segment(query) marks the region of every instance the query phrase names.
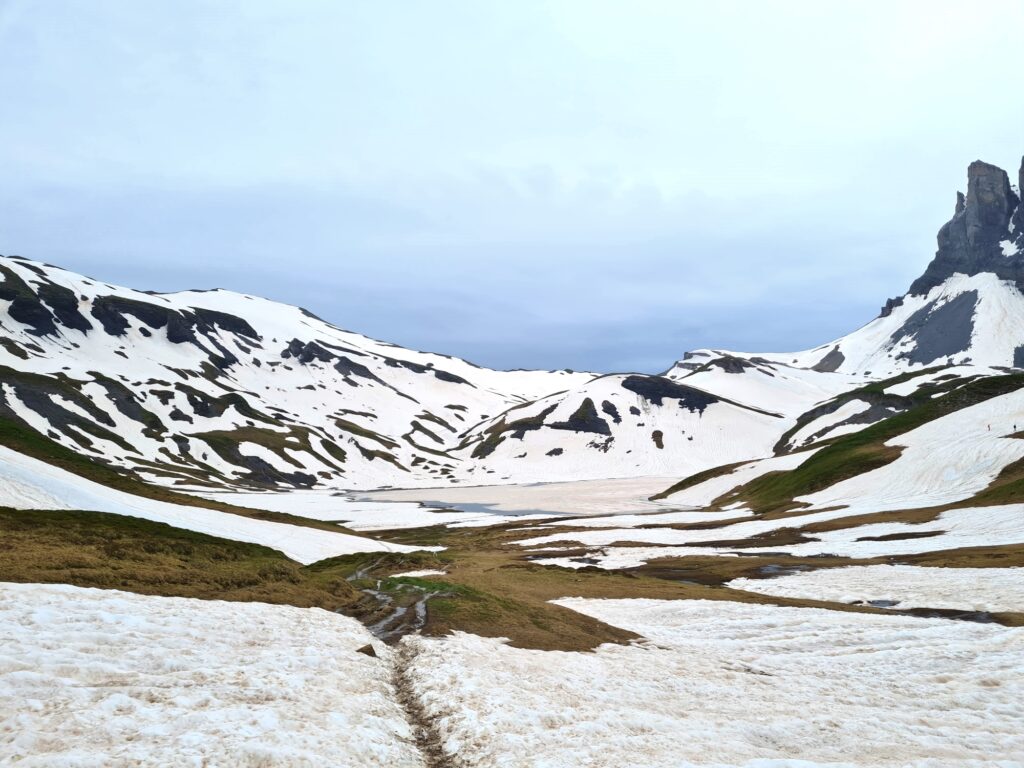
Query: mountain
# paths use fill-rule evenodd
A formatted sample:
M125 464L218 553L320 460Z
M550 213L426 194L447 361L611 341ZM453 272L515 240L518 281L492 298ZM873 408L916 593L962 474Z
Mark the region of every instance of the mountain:
M714 466L772 454L781 439L798 425L818 440L892 416L906 404L862 394L863 408L856 409L843 394L861 390L865 384L901 376L915 377L921 386L933 376L969 377L996 374L1024 364L1024 211L1005 171L980 161L969 166L967 195L959 194L953 218L938 231L938 253L905 295L889 300L878 317L853 333L813 349L792 353L744 353L707 349L689 352L661 376L604 376L585 381L578 388L518 407L473 431L477 455L489 465L500 465L502 476L552 480L637 474L692 474ZM536 465L529 470L516 468L517 463Z
M226 291L192 291L163 295L116 287L51 266L18 258L0 259L0 301L5 302L0 328L0 418L36 431L61 444L155 482L226 485L239 484L309 486L320 483L351 487L440 482L457 466L446 452L457 434L490 415L593 378L593 374L564 371L492 371L455 358L417 352L340 330L301 309Z
M690 352L661 375L489 370L453 357L412 351L337 328L301 309L223 290L159 294L116 287L48 265L16 257L0 258L0 414L5 434L28 431L150 482L188 487L280 486L348 489L523 482L648 475L681 476L786 452L876 423L908 408L906 400L917 388L944 380L969 381L1024 366L1024 216L1018 193L1004 171L980 161L970 164L966 194L958 194L953 218L939 230L937 255L905 294L886 303L879 317L845 337L796 353L741 353L707 349ZM870 384L902 377L906 392L873 391Z

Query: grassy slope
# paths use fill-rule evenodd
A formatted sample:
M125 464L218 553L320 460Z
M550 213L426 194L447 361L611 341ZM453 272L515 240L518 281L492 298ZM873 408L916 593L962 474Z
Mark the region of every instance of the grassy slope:
M893 438L950 413L1024 387L1024 374L1011 374L975 380L936 399L930 399L928 386L921 389L922 397L919 403L910 409L855 433L836 438L796 468L790 471L768 473L741 486L715 501L721 507L741 500L746 503L757 513L785 512L799 506L794 499L829 487L841 481L888 464L900 455L901 449L884 444Z
M827 403L833 407L833 412L844 404L857 400L866 400L870 403L874 397L886 397L885 390L913 379L928 375L942 370L943 366L938 366L905 373L884 380L872 382L852 390L840 394ZM815 408L798 418L796 423L782 435L776 445L776 454L780 453L783 446L787 446L792 437L818 417L813 415L819 410ZM915 393L904 397L889 395L892 399L905 400L909 405L920 399ZM956 386L955 382L944 385L950 387Z
M447 529L443 528L398 530L384 533L391 540L409 544L439 544L448 548L439 554L422 553L378 558L370 570L387 592L390 580L387 576L414 567L444 568L446 575L422 580L431 591L447 588L455 592L451 597L433 598L428 604L425 635L443 635L456 629L485 636L509 638L513 646L551 650L589 650L602 643L631 641L633 635L550 603L554 599L571 596L594 598L706 599L787 606L814 607L850 612L892 614L890 610L868 606L776 597L726 588L722 585L738 576L764 577L764 565L800 566L808 568L835 567L857 563L914 562L915 557L856 560L841 558L799 558L784 556L700 557L666 558L620 572L593 568L571 569L539 565L528 561L522 547L511 543L527 537L531 524L524 522L486 528ZM995 548L949 552L944 560L923 561L919 564L961 567L1010 566L1024 563L1024 547ZM995 618L1004 625L1024 624L1023 614L1000 614ZM586 551L561 548L546 554L569 557ZM357 559L370 562L365 554L351 557L353 569ZM551 528L553 534L569 529Z
M224 540L137 519L89 512L22 512L0 508L0 580L69 583L155 594L319 606L368 618L380 615L347 579L360 570L369 582L396 597L408 586L449 593L429 602L426 634L441 635L454 629L510 639L513 645L540 649L586 650L606 642L629 642L634 635L549 603L567 595L600 598L715 599L881 613L884 609L772 597L730 590L720 585L738 575L758 575L762 566L775 563L827 567L849 563L836 559L768 557L666 559L624 572L546 567L529 562L514 541L524 538L523 523L480 529L413 529L381 533L381 538L417 545L441 544L446 552L398 554L365 553L332 559L304 567L265 547ZM837 439L819 453L831 455L826 462L807 461L798 469L746 490L763 507L784 515L794 497L820 481L865 465L861 458L877 457L880 443L941 415L1023 385L1024 377L1006 376L982 381L851 436ZM0 422L0 443L96 481L138 495L293 523L303 518L262 513L198 499L146 484L70 452L46 438L9 422ZM1023 550L994 547L963 553L939 553L898 559L923 565L1020 565ZM448 575L417 580L393 576L403 570L444 567ZM1007 488L1024 479L1024 467L1008 470ZM1005 623L1019 623L1019 615L1006 615ZM318 527L338 531L336 526L309 521Z
M42 583L68 583L85 587L110 588L146 594L315 606L334 610L353 609L362 596L335 569L303 567L275 550L257 545L213 537L141 519L97 512L17 510L0 507L0 581Z

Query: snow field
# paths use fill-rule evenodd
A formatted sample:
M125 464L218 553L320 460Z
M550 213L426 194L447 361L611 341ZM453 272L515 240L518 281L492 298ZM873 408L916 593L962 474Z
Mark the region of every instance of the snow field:
M961 609L967 611L1009 612L1024 611L1024 568L934 568L903 565L871 565L804 571L768 579L739 578L728 583L728 587L769 595L847 603L880 600L898 601L898 609L916 608Z
M932 768L1021 765L1024 760L1024 630L960 622L709 601L593 600L570 598L557 603L644 636L646 641L630 646L604 645L592 653L545 652L512 648L497 640L462 634L435 640L409 638L417 650L410 676L428 714L437 720L448 752L477 767L685 768L689 766Z
M378 646L379 660L355 652L373 638L358 621L318 609L147 596L58 585L0 584L0 764L53 768L102 768L131 765L308 768L422 765L404 715L393 695L387 649Z

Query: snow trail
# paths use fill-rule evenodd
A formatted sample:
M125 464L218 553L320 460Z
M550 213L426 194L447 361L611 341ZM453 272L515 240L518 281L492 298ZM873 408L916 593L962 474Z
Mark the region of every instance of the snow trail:
M397 701L404 711L409 725L414 735L415 744L424 762L425 768L457 768L455 761L445 751L442 745L443 741L440 730L434 720L426 711L413 686L409 670L418 652L413 645L403 640L392 653L392 683L394 687Z

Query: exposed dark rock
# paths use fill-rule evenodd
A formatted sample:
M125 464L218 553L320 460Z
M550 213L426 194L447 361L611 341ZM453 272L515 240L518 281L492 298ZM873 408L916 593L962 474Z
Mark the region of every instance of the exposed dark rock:
M661 430L654 430L651 436L654 443L659 450L664 448L663 438L663 434Z
M360 385L352 377L362 378L379 383L394 389L381 380L365 366L353 360L349 357L330 350L327 346L315 341L303 342L298 339L292 339L284 350L279 354L286 359L295 359L300 365L307 365L315 361L329 364L333 362L333 368L344 376L344 381L351 386Z
M881 309L879 317L886 317L890 315L894 309L900 306L904 303L904 296L889 298Z
M166 338L174 344L192 343L210 355L210 360L216 368L223 370L238 362L237 358L211 335L219 329L255 340L260 339L247 321L229 314L200 308L180 311L162 305L115 295L99 296L94 299L91 311L92 316L100 322L105 332L110 335L123 336L129 327L125 315L131 315L153 330L166 328ZM197 334L205 337L206 342L213 346L219 354L213 354L199 342Z
M432 364L428 365L421 364L410 361L385 358L384 360L385 364L391 367L398 367L410 370L416 373L431 373L438 379L449 383L464 384L469 384L469 382L458 376L442 370L435 369Z
M351 383L349 376L356 376L368 379L382 383L380 379L370 371L367 367L344 356L338 356L337 360L334 367L345 379L347 383Z
M711 357L707 352L691 352L684 353L682 360L677 362L673 367L677 367L693 371L697 370L706 365L706 361L701 358Z
M85 435L111 442L130 452L138 454L137 450L115 431L115 423L107 413L96 405L91 398L81 393L80 389L84 382L73 380L62 374L55 376L22 372L0 366L0 382L11 389L24 406L33 411L49 423L52 429L70 438L84 448L92 448L92 443ZM2 389L0 389L0 416L22 423L22 419L7 404ZM61 404L64 399L76 406L76 411L69 410ZM88 418L80 414L78 410L86 412Z
M260 337L246 320L230 314L208 309L192 307L191 311L195 316L194 325L197 330L204 333L209 333L215 329L219 329L254 340L259 341Z
M602 411L611 417L615 424L621 423L621 418L615 405L608 401L604 400L601 407Z
M15 357L25 360L29 359L30 356L28 352L19 345L15 340L4 337L0 337L0 345L10 354Z
M724 356L710 361L709 365L717 367L730 374L740 374L746 369L755 367L753 364L741 358L730 356Z
M174 399L174 392L167 390L153 389L149 391L162 405L166 406ZM162 382L166 387L166 383ZM153 383L151 379L151 383Z
M469 384L469 382L463 378L443 370L435 369L433 372L435 377L440 380L450 383L461 384Z
M564 453L563 449L559 447L560 448L554 448L547 452L546 455L554 457L555 456L560 456Z
M327 363L330 363L336 356L314 341L304 343L298 339L292 339L284 350L280 353L282 358L295 358L301 365L306 365L315 360Z
M185 394L193 413L204 418L215 418L223 415L229 407L233 407L243 416L272 424L278 424L275 420L253 408L240 393L228 393L215 397L193 387L179 383L175 385L176 389Z
M663 399L673 399L678 401L679 407L702 414L709 404L720 402L720 398L698 389L677 383L667 378L655 376L634 376L626 376L622 383L623 388L635 393L657 406L663 405Z
M4 278L0 283L0 299L12 302L8 308L9 317L29 327L28 332L37 336L55 335L57 330L53 315L28 284L23 281L14 271L1 265L0 272Z
M968 190L966 196L958 196L954 217L940 229L937 237L938 249L935 257L922 276L911 285L909 293L913 295L923 295L955 273L971 275L987 271L1024 286L1024 251L1012 257L1004 256L1000 242L1014 239L1008 228L1019 206L1019 198L1012 188L1007 173L995 166L976 160L968 169ZM1019 229L1015 234L1021 236Z
M1024 205L1019 204L1013 218L1015 241L1023 252L1024 250ZM1024 195L1024 158L1022 158L1021 165L1018 174L1018 185L1017 190L1020 195Z
M371 462L377 459L383 460L404 471L408 471L398 460L395 456L387 452L375 449L368 449L356 442L355 444L361 455L366 459Z
M553 423L548 426L554 429L559 429L577 432L585 432L603 435L611 435L610 428L607 422L598 415L592 399L585 398L575 412L564 422Z
M490 455L505 438L506 434L515 439L523 440L526 432L538 430L544 425L544 421L549 414L554 411L557 405L551 405L533 416L525 417L508 422L502 421L489 427L485 432L485 439L476 445L471 455L475 459L485 458Z
M842 364L845 360L845 357L837 345L824 356L819 362L812 366L812 370L820 372L835 372Z
M143 407L137 394L126 386L95 371L90 371L97 384L104 388L108 398L122 415L143 425L142 434L154 439L160 439L167 430L156 414Z
M37 292L39 296L51 309L60 324L67 328L80 331L85 333L92 329L92 325L79 310L77 297L71 289L49 282L40 285Z
M1016 368L1024 368L1024 345L1020 345L1015 348L1014 352L1013 367Z
M124 315L130 315L154 329L167 327L169 316L175 313L171 309L151 303L114 295L95 297L91 310L92 316L98 320L107 334L117 336L125 335L129 324ZM194 341L194 336L190 335L186 341Z
M969 349L973 330L973 318L978 299L978 291L972 290L963 293L941 305L931 302L912 314L900 329L891 336L890 343L895 344L909 338L915 342L913 348L898 355L902 359L906 359L913 363L929 364L941 358L964 352Z

